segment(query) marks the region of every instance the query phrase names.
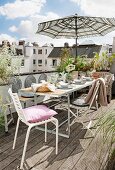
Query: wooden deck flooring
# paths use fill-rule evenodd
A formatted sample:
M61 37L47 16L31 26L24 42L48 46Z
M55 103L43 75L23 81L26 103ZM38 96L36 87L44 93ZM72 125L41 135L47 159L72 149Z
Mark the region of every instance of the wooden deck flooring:
M48 140L46 144L44 141L44 132L33 129L30 135L30 137L26 154L26 160L24 166L24 170L60 170L99 170L101 169L103 164L105 164L107 157L107 153L108 149L107 144L103 144L102 139L102 137L100 133L96 133L95 137L92 137L91 133L83 128L82 124L77 122L71 126L71 134L69 139L63 137L59 137L59 151L58 155L55 155L55 135L51 134L48 134ZM5 133L0 134L0 170L18 170L19 168L22 153L24 141L25 140L26 126L23 124L21 124L18 135L17 143L16 145L16 149L12 151L12 146L15 129L15 126L10 127L8 135L3 134ZM115 109L115 99L111 101L111 102L107 107L103 107L102 111L101 109L100 109L94 113L93 112L93 117L95 123L99 116L102 112L105 114L109 111L113 109ZM59 120L61 117L61 120L65 118L67 114L62 111L58 110L59 114ZM65 132L66 126L66 124L60 128L60 131ZM52 127L51 123L50 125L49 123L50 128ZM97 131L94 128L93 131ZM85 119L83 120L87 123Z

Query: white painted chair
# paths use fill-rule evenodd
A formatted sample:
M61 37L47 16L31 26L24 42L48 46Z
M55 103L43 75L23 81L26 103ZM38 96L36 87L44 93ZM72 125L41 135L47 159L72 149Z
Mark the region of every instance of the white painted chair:
M19 125L20 121L21 121L27 125L28 127L26 135L24 147L21 161L20 168L21 170L23 167L27 145L31 128L32 128L39 125L44 124L45 124L45 143L47 140L47 124L48 122L52 122L56 127L56 154L58 154L58 120L56 118L52 117L57 114L54 110L50 109L47 107L43 105L38 105L30 107L23 109L22 108L19 98L17 94L18 93L12 93L11 89L9 89L8 92L10 95L12 99L16 110L18 114L18 119L16 129L13 145L13 149L15 149L15 147L17 136ZM42 113L41 111L42 109Z

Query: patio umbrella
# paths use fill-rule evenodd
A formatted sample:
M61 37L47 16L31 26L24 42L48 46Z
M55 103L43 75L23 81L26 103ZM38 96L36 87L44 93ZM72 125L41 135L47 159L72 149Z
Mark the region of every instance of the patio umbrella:
M53 20L45 22L40 23L38 24L38 28L37 33L48 36L54 38L63 38L61 37L68 38L75 38L76 40L76 57L77 55L77 39L79 38L83 38L95 36L103 36L112 31L115 30L115 19L113 18L96 17L84 16L80 16L76 14L74 15L68 16L66 17Z

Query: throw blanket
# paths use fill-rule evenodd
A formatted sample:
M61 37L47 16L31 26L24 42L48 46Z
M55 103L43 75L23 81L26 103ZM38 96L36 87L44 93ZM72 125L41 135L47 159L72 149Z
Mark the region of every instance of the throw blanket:
M85 102L89 104L91 103L92 99L96 89L96 83L99 81L100 84L99 87L97 94L97 100L98 104L100 104L102 106L107 106L107 101L106 88L105 83L103 78L99 78L96 80L95 81L92 86L90 90L89 89L89 94L88 92L86 99L85 97ZM96 96L95 98L92 105L95 106L96 106Z

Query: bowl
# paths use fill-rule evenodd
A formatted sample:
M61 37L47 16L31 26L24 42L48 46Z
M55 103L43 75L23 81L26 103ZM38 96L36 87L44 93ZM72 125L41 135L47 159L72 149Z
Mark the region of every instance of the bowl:
M65 88L69 87L68 86L68 83L66 83L62 81L60 82L59 83L60 87Z
M75 79L74 82L76 84L81 84L81 80L79 79Z

